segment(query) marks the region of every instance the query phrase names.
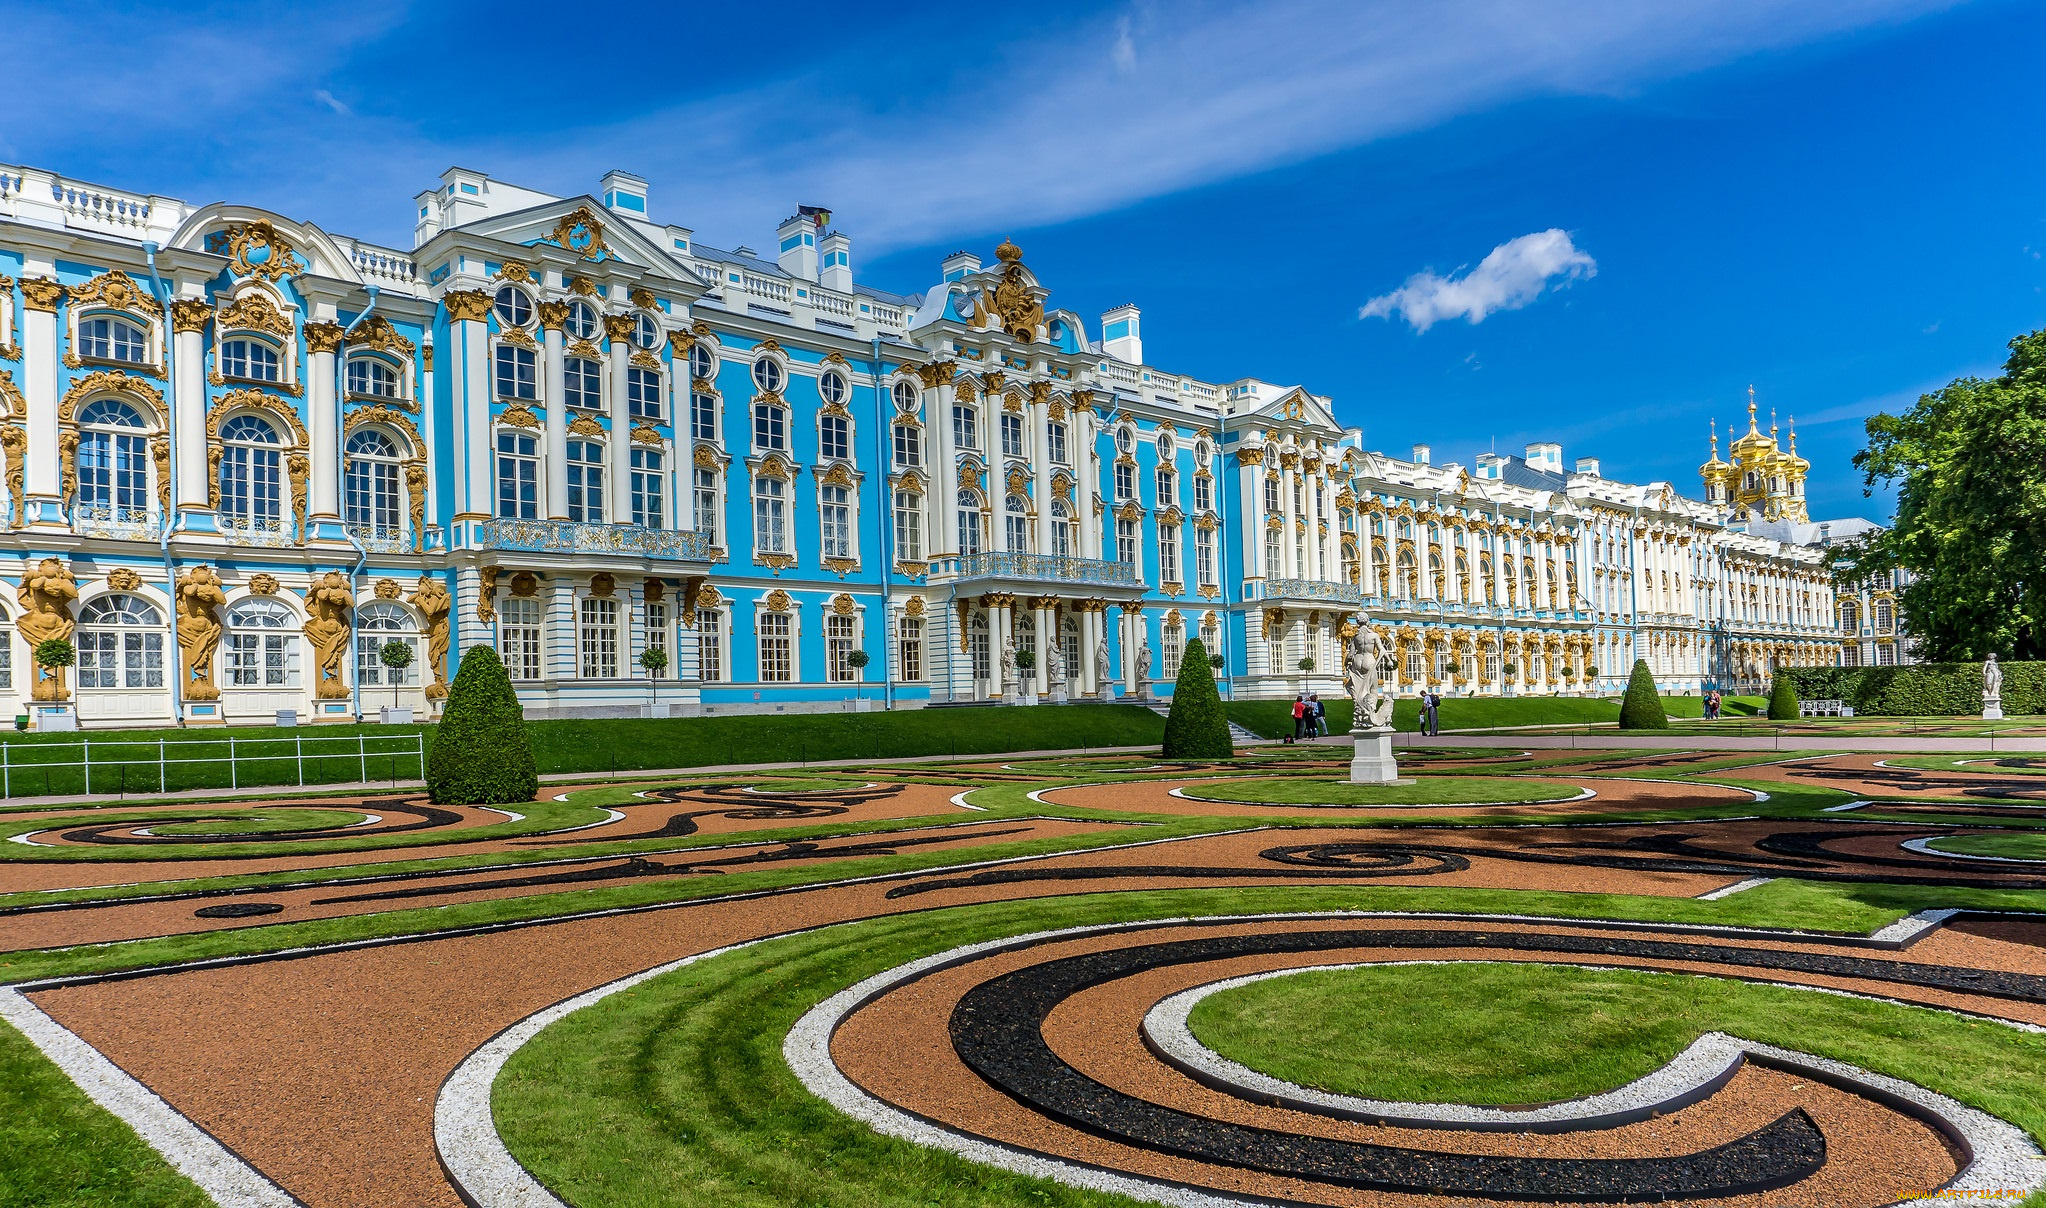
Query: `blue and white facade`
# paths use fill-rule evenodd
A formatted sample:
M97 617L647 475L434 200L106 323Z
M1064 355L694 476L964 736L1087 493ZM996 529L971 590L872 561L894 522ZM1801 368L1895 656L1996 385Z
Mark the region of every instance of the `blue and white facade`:
M1714 654L1730 633L1765 645L1771 660L1833 663L1838 640L1823 553L1755 535L1714 505L1600 478L1593 462L1565 475L1556 445L1465 467L1366 451L1321 395L1249 379L1211 385L1145 364L1139 309L1122 305L1091 322L1056 307L1015 246L945 258L930 289L904 296L855 282L850 236L803 216L780 225L775 258L699 245L688 228L656 222L643 180L614 171L592 196L555 198L457 168L417 199L413 248L382 248L246 205L189 205L0 165L0 449L7 487L0 555L0 698L106 725L351 719L387 704L432 711L467 646L495 645L534 717L666 713L839 709L865 699L905 707L1001 700L1006 649L1034 654L1014 696L1041 701L1168 693L1189 639L1222 654L1225 689L1242 697L1337 691L1342 633L1366 613L1400 652L1401 685L1478 693L1610 690L1645 656L1671 691L1734 682ZM76 668L36 667L35 646L55 636L74 645ZM394 641L416 654L403 669L381 659ZM1750 615L1751 586L1778 603Z

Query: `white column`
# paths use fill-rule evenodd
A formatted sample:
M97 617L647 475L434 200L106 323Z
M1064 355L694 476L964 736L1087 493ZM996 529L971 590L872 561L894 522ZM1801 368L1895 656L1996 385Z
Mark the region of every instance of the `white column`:
M1038 646L1034 669L1031 674L1040 695L1047 695L1050 690L1049 664L1051 652L1059 640L1052 610L1038 605L1038 601L1046 597L1039 597L1032 602L1035 619Z
M544 495L544 514L555 521L567 518L566 459L567 408L566 404L564 339L562 325L565 321L566 307L559 304L542 304L541 311L544 338L543 355L545 376L543 402L545 407L544 452L541 471Z
M989 669L993 692L997 694L1004 692L1010 686L1003 682L1003 656L1013 635L1012 604L996 603L988 607L990 625L989 630L991 646L989 653Z
M335 369L337 356L343 345L345 331L336 321L306 323L305 334L309 351L307 397L310 469L309 527L320 520L332 522L340 519L338 409L335 394Z
M1075 492L1075 509L1081 523L1083 557L1098 560L1103 558L1105 516L1095 516L1093 508L1094 497L1101 489L1097 444L1098 421L1091 407L1079 407L1074 412L1074 433L1080 442L1080 452L1076 467L1079 479Z
M1300 480L1297 464L1282 469L1280 486L1282 506L1285 510L1283 538L1280 544L1281 556L1281 578L1295 579L1302 577L1296 553L1300 515L1295 502Z
M578 631L574 582L565 575L559 575L540 587L543 599L551 594L551 604L546 610L548 621L543 636L546 642L547 678L556 682L576 678L578 671Z
M626 380L634 321L631 315L611 315L604 319L609 338L608 359L608 410L611 420L606 457L606 519L612 524L628 524L632 522L628 484L632 423L628 406ZM793 489L788 505L795 506Z
M203 298L185 298L172 303L172 316L176 342L171 422L175 425L178 484L175 505L182 510L205 510L208 504L208 463L204 424L205 406L204 327L212 312Z
M22 388L27 406L27 447L24 471L25 522L62 524L59 495L61 484L58 444L57 405L58 368L60 364L59 329L56 312L62 298L62 289L53 278L24 279L21 284L26 302L21 341L23 375Z
M457 358L456 409L464 439L456 452L457 508L460 517L484 519L492 513L492 446L490 438L490 414L493 388L487 323L492 297L481 291L455 291L441 298L450 316L452 355Z
M1137 673L1137 652L1142 640L1143 619L1141 609L1125 607L1123 617L1122 659L1125 671L1125 691L1129 696L1135 697L1140 689Z
M1043 555L1053 553L1051 463L1048 439L1049 405L1040 405L1033 400L1026 413L1029 423L1029 432L1034 474L1033 488L1036 511L1035 534L1036 550Z

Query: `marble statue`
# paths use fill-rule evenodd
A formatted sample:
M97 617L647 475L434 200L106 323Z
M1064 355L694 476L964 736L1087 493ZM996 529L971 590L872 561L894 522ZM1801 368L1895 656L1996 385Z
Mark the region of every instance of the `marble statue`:
M1369 624L1358 624L1349 641L1346 653L1346 669L1349 691L1353 702L1354 730L1383 728L1389 725L1394 701L1383 692L1382 671L1388 652L1382 639Z
M1139 647L1136 654L1136 678L1140 684L1149 681L1153 658L1151 649L1146 639Z
M2003 673L1996 654L1990 653L1985 660L1983 668L1983 694L1984 706L1982 716L1984 720L1999 720L2004 716L2001 706L2001 688L2003 680Z
M1018 670L1015 640L1011 637L1005 641L1000 658L1003 685L1007 686L1016 682Z
M1062 643L1054 639L1049 645L1047 651L1047 671L1049 682L1054 685L1063 685L1067 677L1067 668L1061 648Z
M1097 642L1097 648L1095 652L1095 672L1097 684L1105 687L1111 679L1111 658L1109 648L1105 640Z

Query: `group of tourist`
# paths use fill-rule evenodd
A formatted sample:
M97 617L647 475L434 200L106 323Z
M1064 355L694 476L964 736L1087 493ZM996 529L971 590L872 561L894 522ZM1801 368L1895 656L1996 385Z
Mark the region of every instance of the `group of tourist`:
M1292 709L1294 733L1284 739L1284 743L1291 744L1302 738L1326 737L1329 732L1325 707L1317 693L1297 694ZM1423 691L1419 698L1420 733L1424 735L1439 735L1439 716L1440 694L1430 691Z
M1709 720L1717 720L1720 716L1723 696L1716 688L1707 693L1703 701L1704 719Z

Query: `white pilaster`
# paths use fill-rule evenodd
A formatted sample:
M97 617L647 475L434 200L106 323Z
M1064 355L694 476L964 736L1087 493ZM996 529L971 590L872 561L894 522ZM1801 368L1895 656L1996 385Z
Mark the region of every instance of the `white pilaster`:
M567 519L566 457L567 409L566 405L564 336L559 322L544 327L543 357L544 361L544 455L541 469L544 497L544 514L551 519L563 520Z

